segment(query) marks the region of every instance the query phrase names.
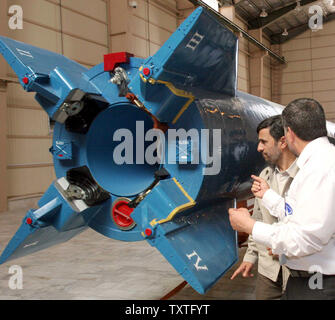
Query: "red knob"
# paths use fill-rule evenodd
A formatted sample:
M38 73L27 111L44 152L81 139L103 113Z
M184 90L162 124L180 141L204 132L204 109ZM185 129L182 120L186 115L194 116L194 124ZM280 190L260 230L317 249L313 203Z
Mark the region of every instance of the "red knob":
M152 229L148 228L146 230L145 228L145 233L147 236L151 236L152 234Z
M29 225L33 224L31 223L33 222L31 218L27 218L26 221L27 224Z
M22 79L22 80L24 84L28 84L29 82L29 78L25 77L23 78Z
M143 69L143 73L145 76L149 76L151 72L151 70L150 69L146 67L146 68Z

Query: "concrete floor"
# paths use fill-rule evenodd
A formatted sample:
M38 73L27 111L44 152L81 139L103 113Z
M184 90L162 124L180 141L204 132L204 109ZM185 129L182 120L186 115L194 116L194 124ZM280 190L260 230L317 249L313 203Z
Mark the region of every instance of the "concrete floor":
M6 263L0 266L0 300L32 299L65 300L95 299L130 300L145 300L160 299L184 281L183 279L161 255L157 250L144 241L138 242L123 242L106 238L93 230L89 229L76 237L65 243ZM229 279L232 273L240 263L238 263L204 295L200 295L188 285L170 299L182 300L189 299L200 300L235 299L246 300L254 299L255 279L257 271L254 278L246 279L239 277L233 281ZM17 208L0 214L0 253L16 231L27 209ZM9 288L9 282L11 275L8 270L14 265L22 267L23 277L23 288L14 290ZM242 258L246 248L240 250L240 258Z

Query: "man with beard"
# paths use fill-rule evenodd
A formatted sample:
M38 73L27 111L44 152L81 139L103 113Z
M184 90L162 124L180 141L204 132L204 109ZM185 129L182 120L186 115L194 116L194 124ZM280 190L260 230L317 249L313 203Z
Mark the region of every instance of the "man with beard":
M268 165L261 173L260 177L265 180L274 191L283 196L287 191L298 169L295 163L296 158L289 150L285 139L281 116L280 115L267 118L259 124L257 128L258 138L258 144L257 151L261 153ZM285 287L288 276L288 270L283 266L281 266L277 255L273 255L270 249L263 245L256 243L253 238L250 234L248 241L248 247L242 263L230 278L233 279L240 273L246 278L254 275L250 272L258 259L258 273L256 285L256 300L266 300L277 299L281 297ZM270 215L269 211L263 206L260 199L256 197L253 213L253 219L270 224L279 221L274 216Z
M253 176L253 192L262 202L273 216L277 216L280 222L270 225L253 219L246 208L229 209L229 219L234 230L252 234L254 241L271 248L273 253L280 255L285 258L285 266L289 269L290 275L283 298L291 300L301 299L312 300L335 300L335 217L334 213L335 201L335 146L328 140L325 114L323 108L319 102L310 98L299 98L288 104L283 111L282 116L287 144L292 153L298 156L297 163L299 170L284 198L271 190L264 179Z

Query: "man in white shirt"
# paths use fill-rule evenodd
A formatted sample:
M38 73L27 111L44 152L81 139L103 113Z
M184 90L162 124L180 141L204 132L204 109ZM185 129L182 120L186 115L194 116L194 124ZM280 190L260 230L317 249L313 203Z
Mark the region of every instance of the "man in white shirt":
M281 115L277 115L264 120L257 126L258 140L257 151L261 153L268 165L260 174L260 177L265 180L274 191L283 196L288 190L291 183L298 170L296 163L296 158L288 148L284 135L284 129L282 123ZM242 273L243 277L248 277L253 276L251 273L253 267L258 261L258 271L256 285L256 300L269 300L282 298L281 297L287 282L288 274L287 268L281 266L277 255L273 255L267 247L254 241L251 234L248 240L248 247L241 264L235 271L231 277L232 281L238 274ZM256 197L252 216L255 220L264 222L270 224L278 222L277 218L271 215L261 202L261 199Z
M325 116L322 106L313 99L301 98L293 101L285 108L282 114L286 140L289 148L298 158L297 163L299 171L292 183L285 199L281 197L268 187L267 183L258 177L253 176L255 181L252 188L253 193L262 200L263 205L275 216L279 219L278 223L270 225L252 219L245 208L235 209L229 209L230 221L232 226L235 230L252 234L255 241L271 248L273 253L281 256L291 274L287 284L286 299L335 299L335 147L328 141Z

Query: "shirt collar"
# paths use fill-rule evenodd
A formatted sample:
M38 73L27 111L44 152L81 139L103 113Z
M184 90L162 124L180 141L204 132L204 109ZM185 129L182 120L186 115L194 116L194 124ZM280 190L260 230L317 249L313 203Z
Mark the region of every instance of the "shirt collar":
M287 174L291 177L294 177L296 175L297 169L297 160L298 159L294 160L291 164L289 168L284 171L280 171L277 165L275 168L275 170L277 173L284 174L286 173Z
M321 137L314 140L313 140L307 144L301 153L297 161L297 164L300 169L304 166L313 154L317 153L317 151L321 146L327 144L325 143L329 143L328 137L324 136L326 137Z

